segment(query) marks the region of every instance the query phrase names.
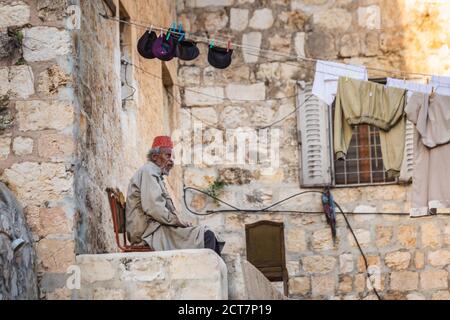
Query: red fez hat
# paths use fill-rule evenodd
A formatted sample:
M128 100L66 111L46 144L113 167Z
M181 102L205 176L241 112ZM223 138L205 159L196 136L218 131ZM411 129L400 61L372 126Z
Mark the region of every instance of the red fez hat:
M155 136L152 146L152 148L158 148L156 147L165 148L173 148L173 143L170 137L168 136L157 136L156 138Z

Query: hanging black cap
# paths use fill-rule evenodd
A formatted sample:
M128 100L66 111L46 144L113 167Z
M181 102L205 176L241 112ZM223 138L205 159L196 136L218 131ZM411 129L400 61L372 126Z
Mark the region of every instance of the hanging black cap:
M215 48L214 46L209 48L208 57L208 61L212 66L216 68L223 69L227 68L231 63L233 50L231 49L216 47Z
M185 40L178 42L176 46L175 56L182 60L190 61L198 57L200 53L196 42L189 40Z
M138 42L137 47L139 54L143 57L147 59L151 59L155 58L155 56L152 51L152 49L154 42L157 38L156 32L152 31L150 32L146 31L141 37Z
M173 59L175 55L175 43L172 37L169 36L166 40L166 35L162 35L156 39L153 45L152 50L154 56L163 61L169 61Z

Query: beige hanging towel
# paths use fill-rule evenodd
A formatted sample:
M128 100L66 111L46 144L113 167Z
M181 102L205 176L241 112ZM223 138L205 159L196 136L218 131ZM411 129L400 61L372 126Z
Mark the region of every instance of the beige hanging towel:
M352 126L362 124L366 124L373 125L380 129L380 139L383 162L386 170L389 176L394 177L399 176L400 171L403 158L405 138L405 130L406 120L404 111L406 96L406 90L397 88L387 87L377 83L341 77L338 83L338 90L335 105L334 128L334 150L337 159L341 159L345 158L352 136Z
M408 101L405 111L408 119L415 125L417 130L415 136L415 156L413 176L412 205L411 203L410 215L416 217L430 214L430 209L446 209L450 208L450 110L450 96L438 95L432 94L414 93Z

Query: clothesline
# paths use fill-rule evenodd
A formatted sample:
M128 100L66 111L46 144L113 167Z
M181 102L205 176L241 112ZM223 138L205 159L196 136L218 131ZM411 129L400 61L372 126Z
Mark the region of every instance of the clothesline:
M262 48L250 45L245 45L238 43L234 43L230 42L231 46L237 48L241 48L242 51L247 52L244 50L252 50L258 52L264 52L272 55L279 56L292 59L299 59L312 62L323 61L328 61L326 60L316 59L298 55L292 55L272 50ZM124 20L118 18L112 17L106 15L100 14L103 18L114 21L136 26L146 30L157 30L161 32L169 32L169 29L149 23L141 23ZM203 43L210 44L213 39L215 43L223 44L225 46L229 45L229 41L224 41L219 38L210 39L203 37L198 36L192 33L186 32L184 33L172 30L170 30L171 33L179 35L183 34L188 37L195 41ZM366 69L370 70L383 72L393 74L399 74L404 76L409 75L413 75L427 77L432 77L433 74L414 72L409 72L401 70L391 70L366 66Z

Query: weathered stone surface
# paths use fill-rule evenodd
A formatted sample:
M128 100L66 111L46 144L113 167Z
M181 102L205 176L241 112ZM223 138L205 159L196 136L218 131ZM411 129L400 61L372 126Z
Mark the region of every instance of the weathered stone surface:
M425 265L425 256L423 252L419 251L418 250L415 254L414 263L415 261L415 267L418 269L423 269Z
M38 91L47 95L53 95L58 93L60 87L65 86L70 83L71 79L69 75L67 75L58 65L54 65L41 73L39 77Z
M30 8L25 2L21 1L17 1L10 3L4 3L0 4L0 28L4 28L12 26L21 26L29 23L30 19Z
M265 100L266 94L266 88L264 83L258 83L250 85L233 84L229 84L225 89L226 95L229 99L234 100Z
M202 8L212 6L220 6L220 7L224 6L228 6L232 5L234 0L188 0L186 1L186 5L187 7L196 8Z
M340 268L339 270L341 274L348 273L352 272L354 268L354 264L353 255L351 254L343 254L339 256L339 262Z
M11 140L11 135L3 135L0 139L0 160L6 160L10 154L11 144L12 138Z
M278 15L278 20L280 21L279 25L283 28L288 31L295 31L304 30L306 22L308 21L309 17L309 16L302 11L298 10L294 10L296 11L291 11L283 12Z
M363 229L358 229L354 230L355 235L358 241L361 246L368 246L371 242L371 235L370 231ZM348 236L348 240L350 244L354 247L356 246L356 243L354 239L353 238L352 234L349 234Z
M426 299L423 295L416 293L411 293L406 296L406 298L409 300L426 300Z
M444 266L450 264L450 250L439 250L437 251L429 252L428 255L428 259L429 263L433 266Z
M328 227L325 229L319 230L314 232L312 238L312 249L320 251L325 250L329 250L334 248L331 231Z
M348 293L352 291L353 291L353 281L351 276L345 275L339 275L339 279L338 290L340 293Z
M390 244L391 241L393 236L393 227L385 226L377 226L376 229L376 243L377 247L384 247Z
M287 251L295 252L297 253L303 251L305 251L307 247L306 240L305 232L301 230L289 230L286 234L286 247Z
M46 201L60 200L66 196L70 195L72 190L73 177L72 173L68 172L64 164L41 163L24 162L14 164L9 168L4 171L2 177L3 181L7 181L12 189L25 204L42 204Z
M37 245L38 265L41 271L44 271L54 273L66 273L69 266L74 264L75 260L75 249L73 240L62 240L50 239L46 238L39 241Z
M248 24L249 20L249 10L245 9L231 8L230 11L230 27L232 30L241 31L245 30Z
M69 32L52 27L48 27L38 26L40 27L35 27L24 29L23 54L26 61L32 62L37 61L45 61L53 59L59 56L62 56L70 53L71 47L71 38Z
M392 290L405 291L417 290L418 288L419 279L419 275L417 272L407 271L395 271L391 273L390 278L390 282L391 288Z
M249 114L246 108L233 106L228 106L223 109L223 111L221 114L221 123L225 125L228 128L233 129L231 128L236 128L241 126L243 120L248 119L249 115Z
M263 8L265 9L261 9L255 10L255 11L251 19L250 18L249 26L254 29L267 29L271 27L273 25L274 21L272 10L267 8Z
M221 11L210 12L212 13L207 13L205 18L204 25L206 30L211 31L217 31L222 29L226 27L229 19L225 10L219 10Z
M94 289L93 298L95 300L124 300L125 298L125 290L121 289L112 289L100 288L96 288Z
M185 102L187 106L195 106L212 105L217 104L222 102L224 98L224 89L220 87L191 87L185 89Z
M345 57L349 57L356 56L359 54L360 50L360 39L358 34L353 33L351 34L346 34L341 38L340 43L340 56Z
M14 139L13 144L13 150L16 155L19 156L31 154L33 151L33 139L25 137L18 137Z
M348 30L351 25L352 21L352 17L351 13L344 9L340 8L334 8L324 11L319 11L313 15L313 23L323 28L329 29L334 31L335 30L343 32Z
M197 67L189 66L183 66L185 67L180 67L178 70L178 74L179 80L181 85L188 86L195 85L199 85L201 81L201 69Z
M303 268L306 272L311 273L326 273L330 272L334 270L336 265L336 260L334 257L328 256L306 256L308 257L303 257L301 261L302 261Z
M200 169L193 167L186 167L184 173L184 177L186 184L186 185L191 186L202 189L206 189L211 183L213 183L217 175L216 171L212 169L204 170L205 169Z
M262 34L259 32L251 32L243 35L242 42L243 45L247 47L251 47L251 49L249 49L245 50L243 54L245 63L255 63L258 61L258 57L260 50L262 39Z
M73 219L68 216L62 207L56 207L52 208L39 208L39 223L37 231L38 235L42 237L46 237L49 235L71 235L73 232Z
M424 224L421 225L421 235L422 245L426 247L430 247L435 248L439 247L441 243L441 236L440 238L441 233L440 230L436 224L432 222Z
M405 247L412 248L416 247L416 228L415 226L407 225L400 225L398 229L398 237L397 235L400 244Z
M432 295L432 300L450 300L450 293L447 289L447 291L441 291L437 292Z
M39 157L48 158L52 161L65 161L70 160L73 155L75 149L73 137L67 135L57 134L44 134L39 137L37 143Z
M337 55L337 51L335 47L335 43L334 39L332 35L321 30L317 30L307 34L306 41L306 52L308 57L312 57L325 59L330 58L335 58Z
M372 6L363 7L359 7L358 10L358 22L361 27L364 27L368 29L380 29L381 27L381 11L379 6L375 5L370 5Z
M321 276L314 276L311 278L312 286L312 292L313 296L330 296L334 294L335 290L336 283L334 275L323 275Z
M39 130L50 129L63 130L68 128L73 124L74 118L74 112L73 107L69 101L55 101L53 102L33 100L31 101L18 101L16 104L17 113L17 118L19 122L19 130L24 131Z
M441 289L447 289L448 287L448 272L445 270L427 270L420 273L420 282L421 288L424 290Z
M21 239L25 241L25 244L14 252L8 237L2 234L0 238L0 300L31 300L38 299L38 292L36 268L36 255L31 234L21 205L15 197L15 195L7 188L5 184L0 182L0 230L6 232L15 239Z
M25 99L34 94L34 78L32 70L29 66L24 65L22 66L12 66L8 68L0 68L0 95L7 95L11 99Z
M103 293L109 294L108 290L120 292L119 296L123 299L228 299L227 269L224 262L213 251L206 249L199 250L179 250L159 252L122 254L86 255L77 256L77 263L81 269L82 288L76 299L84 299L105 298ZM104 288L105 292L99 292L97 288ZM92 293L94 287L98 295Z
M47 21L55 21L62 20L66 15L66 9L68 6L68 0L37 0L37 7L39 11L38 15L42 20Z
M409 252L401 251L394 251L396 252L391 252L386 254L385 258L385 262L388 267L393 269L396 270L404 270L408 268L410 263L411 258L411 254Z
M295 51L297 55L301 57L305 57L305 45L306 33L302 32L297 32L294 39L295 47Z
M311 287L310 278L308 277L294 277L289 280L289 291L290 295L306 295L311 292Z

